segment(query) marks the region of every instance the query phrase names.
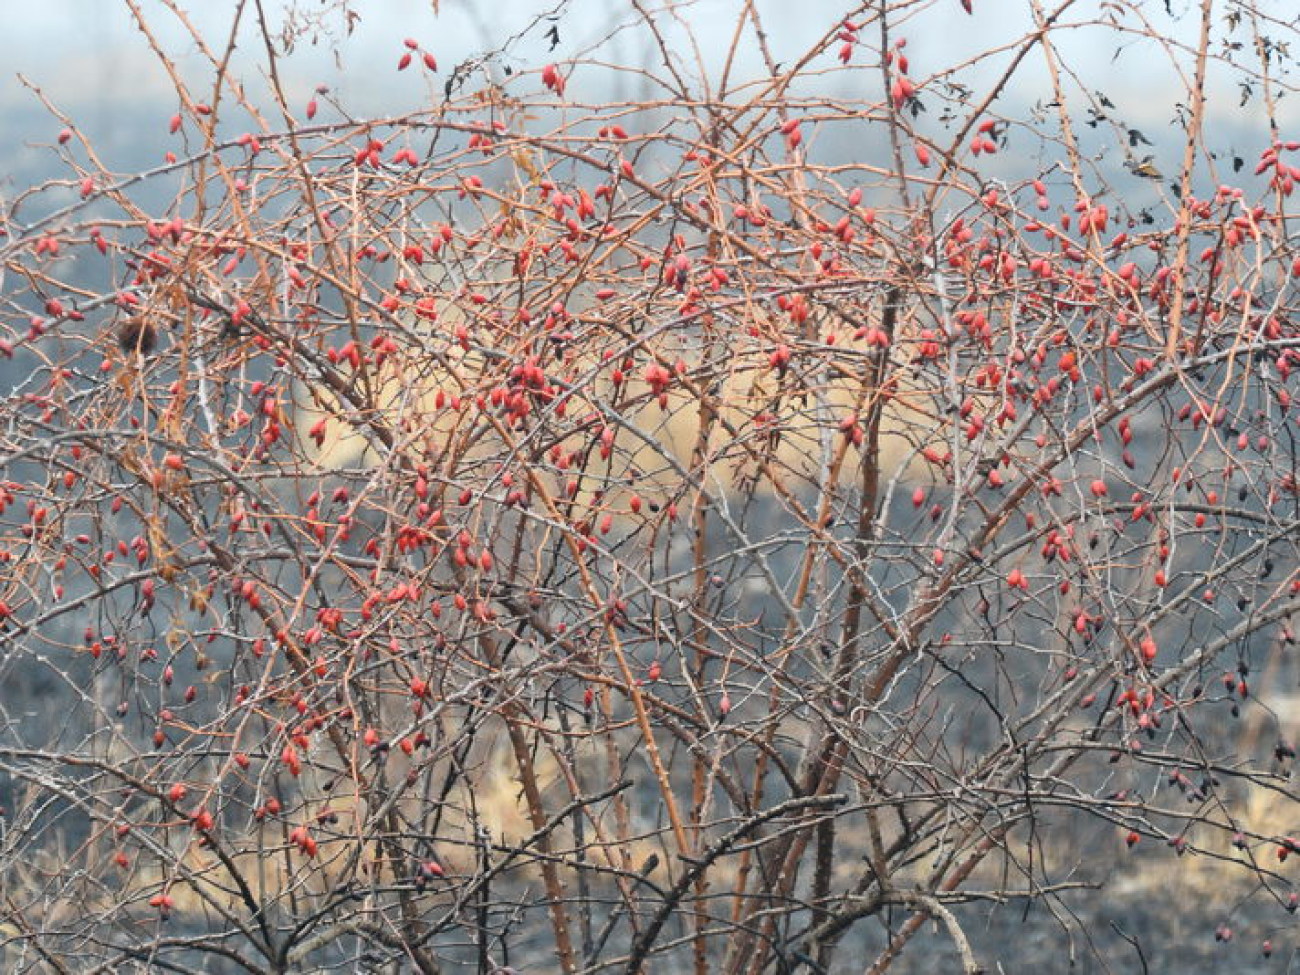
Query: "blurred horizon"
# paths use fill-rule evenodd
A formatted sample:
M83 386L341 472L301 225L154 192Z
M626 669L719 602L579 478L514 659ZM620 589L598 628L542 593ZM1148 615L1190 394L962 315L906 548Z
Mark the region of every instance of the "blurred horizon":
M279 0L268 5L277 35L290 21L285 10L294 9L300 36L291 55L280 58L278 68L288 99L304 104L317 85L326 85L355 118L383 117L426 108L437 102L452 71L493 50L505 54L480 68L508 85L507 73L535 71L551 60L562 64L594 54L608 67L580 66L569 76L566 97L579 101L628 101L664 99L637 68L658 68L661 56L648 32L619 29L637 18L633 9L589 0L515 0L499 7L476 0L397 0L381 4L349 4L334 0ZM14 190L34 145L49 145L60 126L55 118L41 126L42 107L32 85L68 116L116 169L136 166L143 150L156 160L167 146L166 121L178 106L171 80L126 6L106 0L58 0L13 14L0 41L0 62L6 65L0 104L18 138L0 156L0 178ZM1089 2L1070 6L1080 25L1064 33L1078 41L1060 51L1081 88L1097 87L1088 94L1154 143L1138 149L1174 166L1181 154L1182 132L1174 126L1177 96L1184 91L1165 55L1150 56L1155 42L1100 24L1110 4ZM980 52L1013 45L1033 28L1028 3L999 0L975 0L973 16L963 14L957 0L935 0L899 27L916 78L923 81ZM658 15L665 41L685 76L699 80L698 57L716 81L735 31L737 0L701 0ZM1212 144L1220 133L1252 143L1235 147L1244 155L1264 148L1268 135L1257 95L1241 106L1238 87L1217 85L1213 65L1207 87L1207 137ZM159 0L141 0L139 5L152 36L169 55L198 100L211 89L212 68L174 14ZM796 58L834 25L837 7L827 6L825 16L809 16L807 7L768 0L759 3L774 58ZM266 54L251 10L245 12L230 68L261 110L271 107L265 75ZM1016 80L991 107L996 114L1023 119L1051 87L1037 50L1017 68ZM819 75L815 69L802 85L826 83L819 95L866 101L883 97L878 72ZM219 49L229 36L235 5L209 4L185 13L206 40ZM1150 4L1149 30L1168 30L1160 43L1174 45L1197 27L1194 12L1186 2L1173 5L1186 16L1171 21L1158 4ZM766 74L752 31L740 41L730 75L732 88ZM437 57L440 71L432 78L395 70L408 35ZM963 71L962 84L993 83L1010 54ZM1080 130L1089 124L1082 95L1072 107ZM1277 111L1296 123L1298 112L1279 98ZM920 127L936 129L938 119L922 117ZM310 31L306 14L317 18L320 30ZM840 67L828 49L825 68ZM865 78L871 89L852 90Z

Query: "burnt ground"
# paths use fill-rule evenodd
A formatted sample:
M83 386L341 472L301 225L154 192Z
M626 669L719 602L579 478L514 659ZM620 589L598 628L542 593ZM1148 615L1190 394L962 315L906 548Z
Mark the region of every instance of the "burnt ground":
M1270 911L1262 904L1231 914L1231 941L1217 941L1214 933L1227 915L1174 884L1158 892L1096 893L1075 904L1066 929L1042 906L1032 906L1027 915L1022 907L1004 906L963 911L967 931L977 958L990 973L1149 973L1275 975L1300 971L1300 952L1295 945L1300 921L1275 904ZM929 921L890 970L891 975L920 975L961 971L960 960L943 928ZM864 966L840 960L836 972L860 972ZM1274 945L1271 957L1265 957L1261 946L1267 937Z

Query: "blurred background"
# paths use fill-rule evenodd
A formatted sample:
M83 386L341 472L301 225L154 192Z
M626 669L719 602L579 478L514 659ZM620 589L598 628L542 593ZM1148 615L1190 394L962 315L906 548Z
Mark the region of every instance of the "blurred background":
M577 101L669 101L670 95L651 78L664 75L659 47L637 23L630 0L352 0L267 0L265 7L278 47L280 80L296 111L322 86L356 119L390 117L437 104L448 80L464 69L471 89L485 76L503 85L550 62L596 61L628 71L581 64L568 80L567 98ZM51 147L64 124L41 101L45 99L86 137L109 170L124 174L158 165L176 142L167 135L168 119L179 108L174 82L151 46L165 51L197 100L213 91L210 62L174 10L156 0L48 0L39 4L6 0L0 43L0 111L8 138L0 145L0 198L10 201L47 179L67 176ZM1109 4L1090 1L1070 8L1079 27L1059 34L1081 148L1116 195L1131 208L1174 209L1169 186L1181 163L1183 134L1178 120L1191 58L1180 45L1194 41L1195 9L1187 0L1140 4L1145 23L1131 18L1120 31L1107 20ZM974 0L975 16L966 17L958 0L938 0L898 26L917 79L940 84L933 76L957 65L975 104L1008 68L1018 42L1034 29L1029 0ZM1249 180L1256 159L1272 138L1259 92L1214 66L1209 76L1206 142L1213 156L1200 185ZM739 0L651 5L666 47L700 95L713 92L735 31ZM1150 902L1148 883L1113 884L1108 899L1081 912L1100 940L1125 948L1107 926L1122 923L1119 939L1145 926L1151 943L1174 944L1188 938L1209 949L1204 911L1139 913L1135 906ZM846 5L826 0L758 2L777 61L797 59L831 28ZM971 928L983 955L1006 957L1010 937L1024 959L1038 952L1043 971L1066 970L1068 960L1041 961L1060 945L1059 929L1039 913L1037 927L1025 927L1018 906ZM995 113L1051 132L1056 123L1043 57L1035 54L1016 70L1015 81L992 107ZM1060 148L1020 129L1009 132L1006 150L980 167L988 179L1025 180L1049 167ZM268 90L266 49L248 23L236 40L229 69L278 128ZM871 102L883 98L879 71L809 71L797 93ZM854 140L846 125L809 133L809 150L822 160L862 160L882 150ZM215 50L225 49L236 2L191 4L183 14ZM1214 889L1216 874L1207 870L1160 874L1159 883L1177 885L1191 902L1233 896ZM440 70L434 78L395 69L408 35L437 56ZM742 43L729 73L734 87L768 73L758 49ZM918 941L918 952L899 971L939 970L925 946L948 951L943 936ZM1281 138L1300 138L1300 107L1285 99L1277 107ZM72 186L31 202L28 216L76 198ZM937 139L943 130L938 102L916 125ZM1294 3L1260 1L1259 8L1293 20ZM0 385L7 393L23 368L0 364ZM232 134L251 128L247 119L234 112L225 122ZM1293 56L1281 51L1277 71L1293 71ZM1243 732L1246 739L1268 737L1263 723ZM530 95L539 89L533 76L518 82ZM997 52L969 68L966 60L989 51ZM164 198L170 187L160 180L152 191ZM1134 970L1129 955L1114 970ZM1060 203L1073 191L1059 184ZM1170 971L1156 958L1151 971ZM1233 967L1254 970L1238 956ZM1007 971L1029 970L1012 960ZM1215 919L1232 908L1215 906ZM1192 967L1197 951L1180 962Z
M661 56L645 31L629 28L631 4L596 0L379 0L350 4L340 0L270 0L264 6L274 34L292 39L292 53L279 67L287 91L305 101L317 85L327 85L356 116L388 116L425 105L441 93L394 69L405 36L413 36L439 59L443 75L489 51L503 52L480 68L496 78L594 54L609 64L656 69ZM9 138L0 148L0 176L7 194L41 176L44 156L33 147L52 138L58 127L38 102L32 85L71 116L114 168L127 169L159 159L167 119L178 105L172 82L150 48L150 38L174 57L182 78L200 94L211 87L210 68L177 15L157 0L129 4L110 0L54 0L42 4L7 0L0 49L0 107ZM1144 27L1163 39L1165 48L1110 25L1105 2L1074 4L1068 14L1081 26L1056 37L1079 86L1105 98L1114 116L1139 129L1152 144L1135 146L1167 173L1176 167L1180 151L1174 119L1184 88L1168 53L1195 38L1196 14L1187 0L1138 4L1147 24L1126 18L1127 28ZM1006 44L1009 50L961 73L975 94L1010 64L1013 43L1034 29L1029 0L975 0L975 16L966 16L956 0L925 6L897 27L919 79ZM698 80L701 63L716 81L735 30L737 0L650 5L684 73ZM1208 128L1221 149L1258 152L1269 138L1258 97L1246 98L1238 83L1211 66ZM758 3L775 57L793 59L806 52L848 6L819 0L804 4L765 0ZM585 69L570 78L568 97L595 100L663 97L642 74ZM1016 80L995 107L1006 115L1051 101L1043 59L1035 54L1017 68ZM229 69L261 104L265 104L265 51L259 38L244 30ZM225 46L235 3L190 4L183 14L216 49ZM756 78L764 71L756 45L743 43L731 72L733 82ZM872 97L870 92L847 90L857 77L831 73L823 78L829 92L851 98ZM1107 132L1080 116L1081 133L1101 136L1089 150L1104 151ZM1298 107L1281 102L1277 110L1294 131ZM1262 3L1286 19L1288 4ZM131 7L135 6L150 32L142 32Z

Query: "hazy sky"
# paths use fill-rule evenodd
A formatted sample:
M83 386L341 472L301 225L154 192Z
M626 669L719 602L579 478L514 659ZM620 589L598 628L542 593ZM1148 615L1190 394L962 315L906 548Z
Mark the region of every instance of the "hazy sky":
M611 34L613 50L632 63L652 56L643 38L615 28L630 17L628 0L440 0L441 16L434 18L431 0L351 0L361 17L344 50L346 74L337 75L328 41L312 51L306 44L289 64L289 74L306 86L323 80L346 86L355 97L373 98L398 80L393 68L404 36L414 36L436 53L444 68L486 47L498 45L548 11L563 10L558 22L561 43L552 56L542 27L530 31L514 50L522 63L574 57ZM13 76L23 73L62 101L111 101L168 93L167 80L152 58L125 5L117 0L6 0L5 30L0 37L0 99L9 103L24 97ZM976 16L962 14L957 0L937 0L934 6L898 30L907 36L915 73L921 74L979 50L1023 35L1031 25L1028 0L974 0ZM829 24L830 17L844 6L837 0L760 0L778 56L793 56L807 47ZM1157 64L1148 56L1127 57L1113 64L1114 42L1102 45L1079 31L1069 57L1088 74L1095 73L1125 87L1158 81ZM704 57L719 60L731 35L738 0L698 0L676 4L681 20L694 26ZM234 0L208 0L183 4L193 21L211 38L223 38L229 28ZM170 50L194 53L178 23L158 0L139 0L148 22ZM339 0L297 0L305 11L324 11L322 19L337 30L343 18L330 10ZM752 74L758 66L750 45L745 45L740 72ZM1083 15L1096 11L1098 0L1087 0L1071 9ZM267 7L278 20L285 0L267 0ZM693 56L684 42L674 45L685 60ZM248 71L256 52L250 50L241 67ZM663 16L664 30L673 31L672 17ZM1150 3L1154 15L1163 4Z
M549 61L581 57L602 41L601 57L626 65L658 64L644 31L618 30L632 18L629 0L440 0L441 16L434 18L431 0L351 0L361 17L338 62L331 39L313 48L305 42L282 66L289 90L304 102L317 83L331 84L356 116L394 114L427 103L452 65L523 32L511 49L514 68L534 69ZM167 78L121 0L0 0L6 8L5 30L0 36L0 111L36 104L17 78L21 74L70 111L98 144L122 146L143 136L120 123L123 104L159 113L159 146L176 99ZM1129 40L1119 47L1114 30L1082 27L1059 33L1066 58L1090 87L1102 88L1126 118L1156 134L1171 132L1174 75L1167 60L1152 43ZM907 38L913 74L919 78L974 53L1014 41L1030 29L1029 0L974 0L975 16L966 17L957 0L936 0L915 19L898 28ZM795 58L825 29L831 16L844 7L838 0L760 0L777 57ZM733 33L738 0L699 0L673 4L681 23L689 23L699 41L701 57L717 65ZM145 16L200 97L211 73L173 15L157 0L139 0ZM432 86L412 71L400 74L394 68L405 36L413 36L438 57L443 74ZM234 0L189 0L188 13L209 39L222 40L229 30ZM1251 111L1237 108L1236 87L1212 86L1211 115L1231 131L1251 120ZM1005 98L1031 102L1047 92L1040 55L1033 54ZM254 90L260 83L264 60L251 31L244 34L232 71ZM343 31L336 0L297 0L301 10L320 12L337 37ZM672 15L660 17L675 52L692 70L694 53ZM761 72L753 44L746 43L734 75L751 78ZM552 54L544 23L529 27L537 17L558 9L560 43ZM1107 9L1102 0L1077 0L1069 15L1083 22ZM582 93L599 72L585 68L570 79L570 93ZM1165 26L1162 0L1142 5L1155 27ZM636 97L633 76L624 74L615 97ZM1261 0L1265 7L1294 10L1295 0ZM265 0L274 18L282 18L283 0ZM41 131L19 137L48 142L51 133ZM878 93L838 91L849 97L878 97ZM1190 0L1172 0L1175 11L1188 9ZM988 77L1007 60L990 61ZM842 74L837 85L860 83ZM671 5L647 0L653 10Z

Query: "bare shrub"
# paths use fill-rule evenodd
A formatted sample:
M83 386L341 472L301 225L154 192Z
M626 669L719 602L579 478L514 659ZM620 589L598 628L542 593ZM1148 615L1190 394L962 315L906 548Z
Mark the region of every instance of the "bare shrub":
M966 932L972 903L1078 905L1118 862L1178 861L1292 909L1290 735L1267 701L1291 682L1298 576L1296 233L1288 210L1300 165L1286 52L1296 29L1266 0L1166 14L1160 3L1024 4L1025 33L987 1L934 0L809 9L820 35L799 52L742 2L724 39L692 35L690 15L631 4L620 30L656 51L644 67L618 62L612 40L544 66L515 64L509 47L457 66L396 37L394 83L428 86L427 110L359 120L327 91L301 98L282 83L300 43L349 9L300 7L284 24L241 2L229 36L189 38L211 73L191 86L145 15L128 3L176 89L180 111L140 134L167 157L151 170L116 172L49 101L55 176L9 195L3 218L0 340L14 377L4 402L0 588L2 941L5 970L488 971L885 971L930 917L970 972L983 962ZM1135 95L1088 73L1087 46L1119 47L1178 84L1173 150L1146 158ZM971 58L933 64L925 39L972 24L998 38ZM1241 99L1250 145L1208 130L1209 110ZM258 102L226 68L235 56L258 59L274 97ZM621 102L597 94L612 77L633 76L642 94Z

